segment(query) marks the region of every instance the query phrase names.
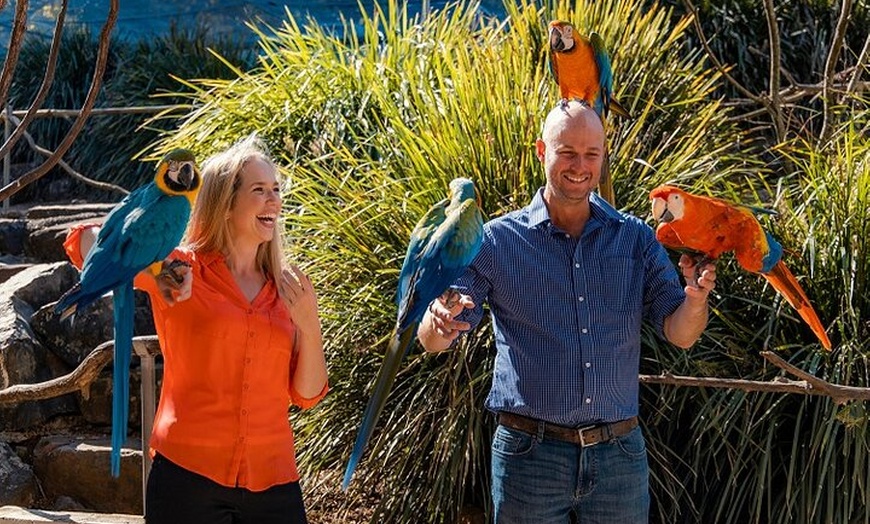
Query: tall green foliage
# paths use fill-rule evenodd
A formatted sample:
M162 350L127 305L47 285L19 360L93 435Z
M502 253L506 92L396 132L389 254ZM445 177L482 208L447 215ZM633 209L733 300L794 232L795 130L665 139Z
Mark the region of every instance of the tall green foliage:
M845 132L834 153L793 145L780 151L799 167L772 186L757 145L742 139L720 101L711 96L721 80L687 44L687 19L673 24L670 10L642 7L640 0L607 0L540 7L532 3L509 4L505 20L483 20L465 3L422 20L412 18L394 1L336 35L310 21L289 20L281 27L261 34L261 55L254 70L235 69L235 79L188 80L194 111L154 152L184 144L204 156L253 131L266 138L291 181L285 197L290 257L302 263L320 291L332 391L314 411L293 415L304 478L344 466L394 321L396 280L412 227L429 206L444 196L448 182L456 176L472 177L482 191L485 210L492 218L526 204L544 179L533 149L543 116L559 97L546 69L545 26L551 18L569 18L581 31L598 30L611 49L618 98L634 113L633 121L611 121L609 137L618 204L641 217L648 216L648 190L662 182L674 181L692 189L776 206L781 216L770 224L790 248L810 258L789 257L810 294L843 349L832 358L818 355L812 337L757 276L740 273L728 259L721 261L711 329L691 353L678 351L645 332L644 371L763 378L775 374L761 363L756 350L765 346L781 350L797 364L837 382L867 383L860 311L866 311L865 276L867 254L859 225L867 221L866 199L852 197L854 185L837 184L845 174L866 180L867 147L860 130ZM664 522L787 522L799 514L804 522L828 522L827 516L855 516L866 504L866 469L867 442L854 427L865 423L856 407L837 411L827 400L655 386L644 389L642 406L650 447L655 521ZM452 522L464 504L488 504L488 457L493 418L482 408L491 374L492 336L487 321L454 351L431 357L414 348L400 371L381 422L344 501L347 512L375 490L381 494L372 520L379 522ZM837 487L819 496L813 481ZM835 217L827 207L836 198L844 201Z

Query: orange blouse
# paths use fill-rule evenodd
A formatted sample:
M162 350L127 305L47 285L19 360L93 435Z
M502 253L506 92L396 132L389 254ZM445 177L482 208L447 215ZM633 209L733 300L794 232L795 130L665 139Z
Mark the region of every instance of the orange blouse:
M182 467L207 477L222 485L260 491L275 485L298 480L293 435L288 419L288 408L291 403L304 409L315 405L326 393L328 386L315 398L305 399L295 390L291 381L295 364L293 349L295 328L273 282L269 280L250 304L235 283L222 255L213 253L202 254L179 249L169 256L190 262L193 273L192 297L169 307L162 299L153 278L144 274L136 279L136 285L149 293L164 360L163 384L150 442L150 448Z

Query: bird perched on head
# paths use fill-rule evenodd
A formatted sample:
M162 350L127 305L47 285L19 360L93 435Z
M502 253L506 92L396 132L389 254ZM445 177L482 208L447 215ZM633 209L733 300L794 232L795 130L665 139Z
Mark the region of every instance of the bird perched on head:
M656 230L656 237L664 246L678 250L689 250L715 260L725 252L733 252L738 263L744 270L762 275L790 304L810 327L826 350L831 350L831 344L823 326L803 289L782 260L783 249L770 233L765 231L752 212L753 208L732 204L720 199L690 194L674 186L662 185L652 190L650 194L654 218L659 224Z
M549 23L549 64L551 73L558 86L563 100L579 99L595 110L606 127L606 119L611 111L625 118L631 118L630 113L613 97L613 77L610 60L602 39L598 33L591 32L589 38L580 35L570 23L556 20ZM603 197L613 205L614 195L607 161L605 158L599 190Z
M579 99L584 101L604 119L608 116L610 111L629 119L631 114L613 97L613 77L609 55L599 34L591 31L589 38L580 35L570 23L556 20L549 23L549 62L551 74L558 85L562 99Z
M386 401L402 360L414 339L417 326L431 302L449 290L451 285L467 268L480 250L483 237L483 217L480 206L480 199L473 182L465 178L456 178L450 184L450 196L430 208L413 229L399 278L397 297L398 313L393 335L375 383L375 387L366 409L345 473L342 489L347 488Z
M111 471L116 478L120 471L120 448L126 438L129 403L129 367L132 349L134 310L133 279L141 271L148 268L156 275L162 268L162 262L180 242L186 229L192 206L201 183L201 177L192 153L184 149L176 149L167 154L159 164L153 181L136 189L111 210L99 231L92 247L84 258L79 282L61 297L55 307L55 313L64 319L87 307L110 290L113 294L114 337L113 413Z

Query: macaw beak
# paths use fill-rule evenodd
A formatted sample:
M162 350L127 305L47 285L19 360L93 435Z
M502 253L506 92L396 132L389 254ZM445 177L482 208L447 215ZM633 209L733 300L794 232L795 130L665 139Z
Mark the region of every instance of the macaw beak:
M192 165L189 163L184 163L181 167L178 177L178 181L185 187L188 189L192 189L192 184L194 180L194 173Z
M666 223L673 221L676 218L668 208L666 199L658 197L653 199L652 205L654 218L657 222Z
M553 26L550 31L549 38L550 47L553 51L560 52L564 51L565 44L562 39L562 35L561 31L558 26Z

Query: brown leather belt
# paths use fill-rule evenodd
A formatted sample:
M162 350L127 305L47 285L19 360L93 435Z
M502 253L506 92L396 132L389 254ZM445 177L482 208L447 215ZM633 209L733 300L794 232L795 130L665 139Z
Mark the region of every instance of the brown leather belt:
M637 417L633 417L619 422L576 428L571 428L544 422L544 437L572 443L585 447L592 446L627 434L639 425ZM500 412L498 418L499 423L510 428L534 435L538 434L541 421L508 412Z

